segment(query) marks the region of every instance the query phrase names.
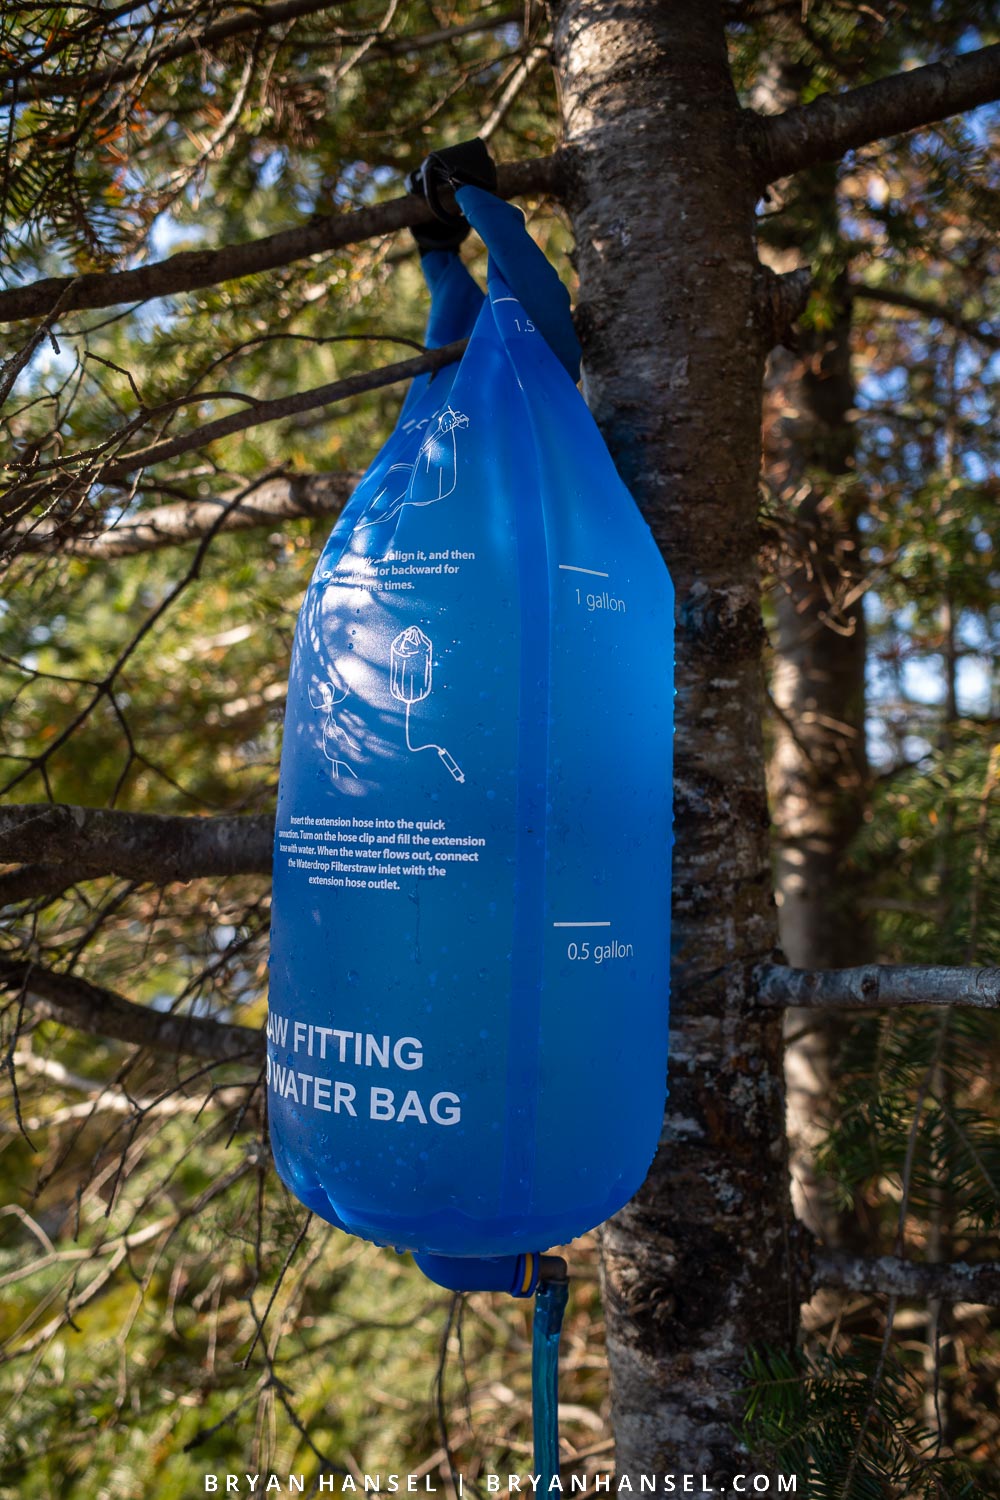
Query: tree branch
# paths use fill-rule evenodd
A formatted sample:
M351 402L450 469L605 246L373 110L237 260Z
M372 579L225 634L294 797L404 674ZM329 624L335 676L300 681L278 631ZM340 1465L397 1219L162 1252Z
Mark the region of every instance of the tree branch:
M878 1292L913 1298L979 1303L1000 1306L1000 1262L936 1264L915 1262L888 1255L877 1258L852 1256L816 1248L812 1255L812 1288L833 1287L853 1291L873 1293Z
M35 902L43 906L57 899L79 882L103 877L104 873L100 868L92 871L78 866L70 871L54 865L25 863L0 874L0 908L27 902Z
M855 968L808 971L775 964L760 964L754 972L756 1002L765 1007L836 1007L874 1009L913 1005L962 1006L985 1009L1000 1008L1000 968L976 967L867 965Z
M512 8L492 15L481 16L464 23L427 32L410 35L376 37L372 39L371 50L390 56L406 56L466 37L512 24L521 24L524 20L524 10Z
M290 3L259 5L251 12L243 11L226 21L220 21L199 35L184 37L128 62L89 72L41 74L34 77L27 67L15 74L18 82L0 91L0 108L8 108L20 103L48 98L64 98L83 93L90 93L133 78L233 35L248 31L260 31L331 8L342 0L294 0ZM370 41L371 50L388 57L404 56L462 38L523 20L523 11L511 9L454 26L411 36L389 37L373 36ZM337 35L336 42L359 41L359 37ZM121 32L103 42L105 50L110 40L122 37ZM52 53L39 61L51 61Z
M134 1117L173 1117L186 1114L200 1116L208 1104L225 1109L239 1108L246 1103L247 1086L213 1087L208 1095L186 1095L175 1092L134 1097L125 1090L72 1072L53 1058L40 1056L33 1051L15 1052L12 1058L14 1068L34 1077L40 1077L61 1090L81 1092L86 1096L83 1101L62 1106L54 1111L49 1107L43 1115L25 1118L23 1122L28 1131L52 1130L65 1123L91 1120L99 1114L109 1113Z
M209 26L203 31L180 36L145 53L138 53L127 62L80 74L62 74L34 77L25 73L0 93L0 108L10 108L18 103L82 93L98 92L117 83L125 81L249 31L261 32L305 16L339 7L344 0L277 0L277 3L255 5L252 9L241 9L236 13Z
M55 883L113 875L160 885L204 877L270 873L274 824L271 815L202 817L162 815L44 803L0 806L0 862L49 867Z
M95 468L93 451L39 468L0 497L0 508L20 517L33 506L44 500L57 479L64 502L72 495L75 483L78 498L97 484L120 484L131 474L228 436L305 410L316 409L438 369L456 360L466 348L467 340L459 340L410 359L270 401L259 401L189 432L116 456ZM31 528L21 520L0 536L0 541L23 551L22 536ZM223 528L220 501L214 519L202 531L203 543ZM70 462L89 466L74 473ZM105 451L113 446L113 438L102 444ZM230 499L233 512L238 508Z
M927 66L898 74L838 95L827 94L808 104L771 116L750 114L751 147L759 165L762 185L818 163L836 160L849 151L884 138L908 132L1000 98L1000 43Z
M262 1058L264 1036L258 1029L151 1009L73 975L60 974L28 961L0 961L0 989L24 992L35 1014L95 1035L164 1052L222 1062Z
M994 349L1000 348L1000 331L984 327L964 318L952 308L895 288L854 283L850 288L853 299L877 302L915 312L926 318L943 322L963 333L968 337Z
M345 214L318 216L304 225L255 240L211 250L186 251L133 270L46 279L0 292L0 323L45 316L58 302L60 315L75 310L101 308L185 292L280 268L290 263L434 220L424 200L409 195ZM561 153L499 167L499 195L508 199L524 193L545 192L558 195L563 164Z
M805 310L812 287L812 272L808 266L778 274L761 264L760 300L762 316L761 321L767 348L771 349L782 342L792 326Z
M227 512L218 532L237 531L268 526L284 520L337 515L360 479L360 474L335 472L271 477L234 505L234 494L198 501L176 502L141 511L96 534L73 532L71 523L32 523L17 531L17 550L28 553L59 554L102 560L111 560L203 539L218 521L220 512Z
M197 429L118 456L103 466L91 482L118 482L136 471L201 448L226 436L301 412L331 405L354 396L440 369L458 359L466 347L468 341L463 339L426 352L413 358L330 382L322 386L268 401L257 401L251 406L204 424Z

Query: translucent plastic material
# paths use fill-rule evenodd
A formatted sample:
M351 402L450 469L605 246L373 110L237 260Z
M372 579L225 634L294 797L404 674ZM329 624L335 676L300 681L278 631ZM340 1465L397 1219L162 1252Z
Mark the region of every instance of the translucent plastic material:
M431 252L423 260L433 296L430 342L473 334L462 361L411 389L395 432L362 481L321 556L299 618L289 686L276 832L268 1058L269 1107L275 1163L293 1193L323 1218L376 1242L452 1256L505 1255L566 1242L621 1207L641 1184L657 1144L666 1080L672 707L672 586L653 539L622 484L570 374L575 344L565 295L513 208L468 187L458 200L492 251L486 300L452 252Z

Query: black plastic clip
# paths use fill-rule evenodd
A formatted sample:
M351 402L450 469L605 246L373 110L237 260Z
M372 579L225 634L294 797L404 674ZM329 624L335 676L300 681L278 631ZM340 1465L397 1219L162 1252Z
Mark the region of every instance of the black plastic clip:
M457 249L469 232L471 226L460 211L446 208L441 197L442 189L473 185L493 193L497 192L497 171L485 142L477 138L430 154L406 179L407 192L424 198L438 222L413 226L412 231L421 251Z

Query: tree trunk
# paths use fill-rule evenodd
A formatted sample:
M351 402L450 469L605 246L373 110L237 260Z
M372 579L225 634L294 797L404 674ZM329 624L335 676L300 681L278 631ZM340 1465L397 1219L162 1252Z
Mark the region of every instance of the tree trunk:
M801 553L784 565L777 592L773 697L779 713L770 777L775 828L782 945L793 967L830 968L858 962L861 923L854 905L852 883L844 878L847 851L862 822L867 785L864 721L866 656L863 607L860 595L845 603L860 581L857 499L839 499L830 481L848 473L853 455L850 313L845 286L837 286L833 327L803 334L795 360L782 355L773 388L783 412L768 428L765 453L773 484L795 509Z
M764 774L757 512L765 297L753 239L754 181L728 67L720 7L704 0L570 0L558 11L555 44L567 145L573 155L567 201L575 231L588 402L671 567L678 598L674 891L675 958L670 1093L659 1151L642 1191L603 1231L604 1284L619 1474L705 1473L717 1487L746 1464L729 1427L740 1416L741 1361L750 1342L786 1343L794 1337L799 1299L792 1280L780 1021L750 1012L750 966L776 943Z
M781 944L791 966L815 970L850 966L871 959L866 927L855 903L857 883L848 872L849 848L862 823L868 791L865 721L866 644L860 562L859 493L838 483L853 470L856 431L849 417L855 400L851 348L851 306L846 274L827 289L830 315L826 326L798 328L795 352L779 347L771 356L765 382L764 461L768 484L794 528L780 553L774 606L772 696L776 712L768 777L775 846L775 870ZM785 1067L793 1201L797 1215L830 1246L862 1249L856 1217L841 1210L828 1183L815 1172L815 1150L826 1134L846 1021L839 1015L818 1016L793 1008L786 1013ZM836 167L827 165L799 174L763 255L776 271L786 271L802 259L793 237L805 229L834 245L840 238ZM783 69L769 90L771 108L789 108L799 100ZM820 1310L830 1305L829 1297L819 1297Z

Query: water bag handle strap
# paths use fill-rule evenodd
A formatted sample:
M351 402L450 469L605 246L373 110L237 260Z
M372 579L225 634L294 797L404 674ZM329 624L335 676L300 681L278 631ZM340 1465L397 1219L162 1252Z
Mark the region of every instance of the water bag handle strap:
M473 185L456 188L455 197L464 214L487 246L491 264L541 333L546 342L575 382L579 379L581 351L572 320L569 294L554 268L528 232L523 212L515 206Z
M569 295L555 271L528 233L523 212L497 197L497 171L483 140L477 139L431 154L407 179L408 191L424 198L435 215L436 223L414 227L413 232L423 255L432 250L456 251L472 225L489 250L491 265L523 307L575 383L579 379L581 350L572 321ZM447 189L454 197L457 213L442 199Z

